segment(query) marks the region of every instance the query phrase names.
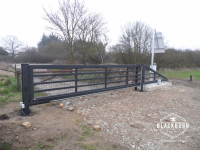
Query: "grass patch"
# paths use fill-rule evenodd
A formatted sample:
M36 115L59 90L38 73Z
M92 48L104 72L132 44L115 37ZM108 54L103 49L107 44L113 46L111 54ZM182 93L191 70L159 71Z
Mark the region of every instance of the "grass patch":
M114 147L111 145L109 148L109 150L114 150Z
M85 140L85 137L81 136L78 138L81 140Z
M48 149L48 150L53 148L54 147L53 143L52 145L47 145L43 142L40 143L36 146L32 148L26 149L27 150L37 150L44 149ZM21 149L19 150L25 150L25 148Z
M44 149L52 149L53 147L53 145L46 145L45 144Z
M88 127L85 125L80 125L81 128L82 126L82 130L84 130Z
M74 129L75 132L80 133L77 129Z
M47 96L47 94L43 92L36 92L38 93L34 93L34 97L42 97Z
M5 105L13 101L21 101L22 95L22 93L17 91L17 81L14 77L10 77L0 76L0 95L1 93L0 102L0 108L5 107Z
M76 121L78 123L82 122L80 121L82 120L77 118Z
M82 148L86 150L96 150L96 149L93 145L87 144L82 144L81 147Z
M11 84L11 79L10 78L6 78L6 79L3 83L4 86L7 86Z
M10 148L10 146L8 144L4 143L2 143L1 148L1 149L5 150L9 150Z
M189 81L191 74L193 77L193 78L199 81L200 81L200 71L199 69L197 70L191 70L183 71L181 70L177 71L173 71L159 72L160 73L168 78L172 78L181 79L188 78Z
M89 128L88 128L81 134L84 135L89 135L91 133L91 129Z
M40 148L45 144L42 142L38 144L39 149Z
M3 88L1 89L0 90L0 94L6 94L10 92L6 89L4 88Z
M51 102L49 103L47 103L46 106L55 106L56 104Z

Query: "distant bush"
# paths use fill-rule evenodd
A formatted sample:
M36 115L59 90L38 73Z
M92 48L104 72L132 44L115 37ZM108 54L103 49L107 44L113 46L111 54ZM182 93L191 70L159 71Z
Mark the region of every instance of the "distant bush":
M53 56L53 54L45 53L39 51L35 48L33 48L24 52L22 52L17 56L15 57L14 61L17 63L51 63L55 61L55 60L59 60L64 59L64 56L62 55L58 55L54 54Z
M11 63L13 60L14 59L10 56L8 56L0 55L0 62L4 62Z

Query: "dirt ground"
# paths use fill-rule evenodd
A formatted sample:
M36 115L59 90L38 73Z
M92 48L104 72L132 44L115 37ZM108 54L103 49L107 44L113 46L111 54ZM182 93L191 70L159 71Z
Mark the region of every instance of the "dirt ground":
M13 150L18 149L43 149L66 150L79 150L83 149L94 150L96 149L101 150L130 150L161 150L200 150L200 92L199 83L195 81L193 83L183 80L170 80L174 85L170 88L163 90L162 89L150 92L143 92L135 91L134 88L130 88L113 91L73 98L41 105L31 106L31 117L25 117L21 116L19 103L14 102L10 104L6 105L6 107L0 110L0 116L7 113L7 116L0 117L0 149L9 149ZM163 118L172 113L174 113L183 118L189 123L189 127L186 132L177 137L173 140L169 137L162 133L157 128L157 123ZM21 125L24 121L28 121L31 123L31 127L27 128ZM101 130L97 131L92 128L96 125L100 125ZM60 102L64 103L64 108L59 107ZM73 108L73 111L68 110Z

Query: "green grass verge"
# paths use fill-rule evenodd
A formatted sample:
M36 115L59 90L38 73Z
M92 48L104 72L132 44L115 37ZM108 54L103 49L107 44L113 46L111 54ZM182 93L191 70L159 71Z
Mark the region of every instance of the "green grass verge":
M200 70L190 70L184 71L180 70L178 71L173 71L159 72L160 73L168 78L172 78L181 79L188 78L189 81L191 75L192 75L194 79L200 81Z
M14 77L0 76L0 108L4 108L6 104L9 104L11 102L18 102L22 101L22 92L18 92L17 89L17 81ZM47 95L43 92L39 92L41 93L35 93L34 97L40 97L45 96ZM54 104L50 104L48 105L52 105Z
M20 101L22 99L22 95L20 91L19 93L17 90L17 81L14 77L10 77L0 76L0 96L1 94L0 99L0 108L4 107L7 104L13 101Z

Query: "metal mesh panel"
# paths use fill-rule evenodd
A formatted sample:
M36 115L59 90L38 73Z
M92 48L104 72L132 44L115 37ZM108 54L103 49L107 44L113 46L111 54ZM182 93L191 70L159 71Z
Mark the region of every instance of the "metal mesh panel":
M52 96L58 96L63 94L67 94L81 92L98 90L108 88L114 87L125 86L129 84L135 84L136 78L138 83L140 82L140 67L127 67L125 64L123 67L113 66L91 67L85 66L87 67L80 67L72 66L74 67L66 66L61 66L59 69L59 65L57 66L51 66L45 67L45 65L42 65L41 69L33 69L33 95L34 99L36 98Z
M48 96L58 95L62 94L71 93L75 92L74 88L75 84L75 81L71 81L75 79L75 77L73 69L61 69L57 68L59 69L34 69L33 72L34 78L33 76L34 90L35 94L34 95L35 98L40 97L41 94L37 94L43 92L43 95ZM49 90L47 91L42 91L44 90ZM71 87L73 88L68 88Z

